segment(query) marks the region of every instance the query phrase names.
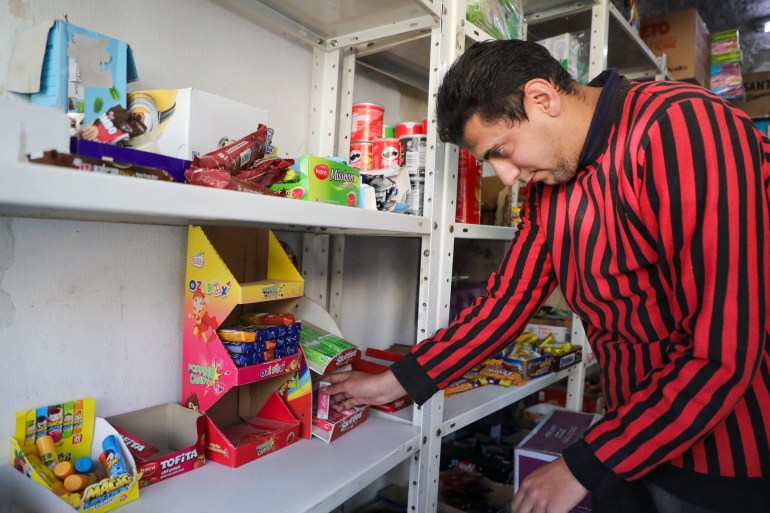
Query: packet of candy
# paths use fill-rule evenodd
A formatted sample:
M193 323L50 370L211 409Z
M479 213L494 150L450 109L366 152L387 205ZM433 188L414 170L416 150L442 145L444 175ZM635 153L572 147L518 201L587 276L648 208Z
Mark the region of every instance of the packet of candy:
M83 128L78 132L78 137L88 140L111 144L119 144L128 141L131 137L135 137L145 133L146 128L139 115L135 113L131 113L119 105L115 105L99 116L90 124Z
M193 159L193 165L200 168L228 170L234 176L242 170L248 169L258 160L264 158L267 136L267 127L263 124L259 124L257 130L233 143L217 150Z

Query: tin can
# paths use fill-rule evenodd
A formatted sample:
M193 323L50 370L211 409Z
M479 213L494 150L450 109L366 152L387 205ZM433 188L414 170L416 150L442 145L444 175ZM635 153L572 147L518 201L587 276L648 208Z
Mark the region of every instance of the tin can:
M423 134L405 135L399 138L399 166L407 168L410 176L416 176L423 179L425 175L426 157L426 148L427 136Z
M360 103L352 105L351 126L351 141L372 141L377 138L381 138L384 113L384 108L378 104L370 103Z
M382 134L382 138L395 138L395 129L393 126L389 125L383 125Z
M403 122L395 125L395 137L399 138L405 135L413 135L420 134L424 133L423 128L421 123L413 122Z
M427 135L428 133L428 119L427 117L422 120L422 127L423 133Z
M395 138L382 138L373 140L373 169L383 169L393 167L398 167L399 163L399 148L400 150L399 140Z
M410 177L410 190L406 192L405 203L408 207L407 213L419 216L423 216L424 186L425 183L424 178Z
M482 172L482 165L473 155L470 151L461 148L459 153L456 207L456 222L470 224L480 224L480 191Z
M355 141L350 143L350 152L349 165L359 170L373 170L373 165L372 153L373 151L373 143L368 141Z

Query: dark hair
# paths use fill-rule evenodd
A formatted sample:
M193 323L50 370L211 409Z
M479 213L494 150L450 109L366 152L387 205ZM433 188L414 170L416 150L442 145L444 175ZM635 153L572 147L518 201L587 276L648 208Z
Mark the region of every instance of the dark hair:
M465 124L476 113L483 121L490 122L505 119L515 123L528 120L523 104L523 87L529 80L537 78L548 80L562 93L574 94L576 82L550 54L546 48L539 44L520 40L491 40L474 44L454 62L444 77L437 93L437 128L439 137L442 141L462 145L466 142L463 137Z

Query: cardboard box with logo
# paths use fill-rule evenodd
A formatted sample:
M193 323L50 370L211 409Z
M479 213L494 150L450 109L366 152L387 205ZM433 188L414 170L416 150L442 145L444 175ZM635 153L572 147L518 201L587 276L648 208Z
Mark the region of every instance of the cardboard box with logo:
M770 117L770 70L765 72L747 73L743 73L743 82L745 93L745 99L740 101L731 102L737 107L741 109L752 118L756 119Z
M705 87L709 87L710 69L710 48L709 31L696 9L687 9L652 18L642 19L640 30L640 36L658 58L665 53L667 57L667 66L675 80L693 82Z
M184 302L182 393L182 404L206 414L206 458L232 467L236 467L272 453L303 438L311 438L311 393L310 372L301 350L279 357L277 352L257 362L237 363L220 337L221 327L236 323L241 314L289 312L304 293L304 282L275 235L268 230L252 228L191 226L189 230Z

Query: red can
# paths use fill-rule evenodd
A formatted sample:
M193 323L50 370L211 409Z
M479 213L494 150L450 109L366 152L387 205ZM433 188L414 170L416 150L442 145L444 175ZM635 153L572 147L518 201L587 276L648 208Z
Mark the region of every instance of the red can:
M403 122L395 125L395 137L399 138L405 135L412 135L423 134L423 128L421 123L413 122Z
M398 167L399 163L399 153L400 149L399 140L395 138L382 138L373 140L373 169L383 169L393 167Z
M382 131L384 112L384 108L378 104L370 103L360 103L352 105L351 128L351 141L371 141L382 137Z
M422 121L422 129L424 134L428 134L428 118L424 118Z
M470 224L480 224L480 190L482 174L482 164L473 156L471 152L465 149L460 149L458 168L457 197L456 204L456 222Z
M353 141L350 145L349 165L360 170L373 170L373 165L372 153L373 151L373 143L368 141Z

